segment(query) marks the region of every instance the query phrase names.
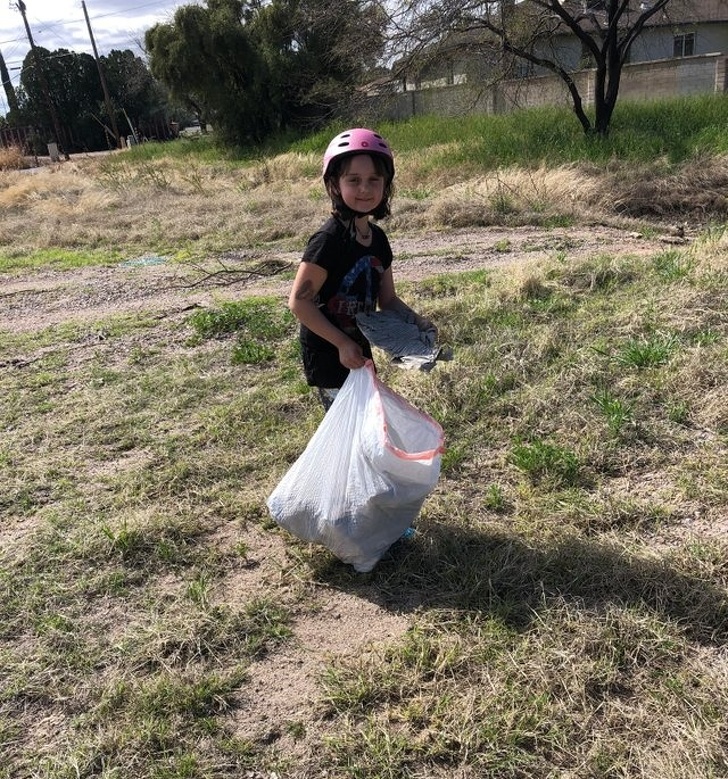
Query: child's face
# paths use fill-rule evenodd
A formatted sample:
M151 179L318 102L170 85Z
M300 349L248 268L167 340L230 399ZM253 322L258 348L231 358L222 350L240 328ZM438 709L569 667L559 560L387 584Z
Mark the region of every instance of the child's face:
M363 213L369 213L379 205L384 197L385 181L384 177L378 172L372 159L369 154L358 154L347 160L338 182L341 197L347 207L356 212Z

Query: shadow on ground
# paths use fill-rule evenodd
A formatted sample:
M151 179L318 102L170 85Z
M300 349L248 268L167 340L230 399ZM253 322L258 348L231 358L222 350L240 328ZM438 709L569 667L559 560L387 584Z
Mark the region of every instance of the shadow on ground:
M724 644L728 639L728 590L700 576L680 570L674 561L630 555L624 549L570 535L535 548L514 535L496 532L454 529L434 523L421 529L414 540L397 542L370 575L357 574L323 550L314 550L310 561L315 579L372 601L389 610L409 613L419 608L489 612L516 628L526 628L547 602L560 597L591 610L602 610L611 604L644 608L678 625L687 637L704 644Z

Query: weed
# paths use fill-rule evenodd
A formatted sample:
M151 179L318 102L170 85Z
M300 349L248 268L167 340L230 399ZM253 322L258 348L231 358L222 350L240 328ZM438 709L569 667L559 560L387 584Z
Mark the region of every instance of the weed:
M605 417L611 434L617 436L622 432L625 425L633 423L633 416L632 407L627 403L614 396L608 388L601 387L597 389L592 396L592 400Z
M194 166L185 171L181 178L192 187L194 191L200 194L205 194L205 176L201 168Z
M491 484L486 491L484 505L488 509L495 512L499 512L504 511L507 505L504 490L499 484Z
M211 581L209 574L205 571L201 571L188 583L186 593L190 600L198 606L204 609L209 604Z
M219 307L196 312L190 318L190 323L202 339L215 338L242 330L255 338L280 338L289 330L292 322L291 314L282 310L278 301L271 298L248 298L240 301L225 302Z
M563 214L557 214L553 215L547 215L539 220L542 226L547 229L565 228L572 227L575 221L573 215Z
M667 281L671 282L683 279L691 273L694 267L694 262L690 256L684 252L677 250L670 250L660 254L653 258L653 262L655 269L660 277Z
M684 425L688 423L690 416L690 411L688 403L684 401L676 401L678 402L671 403L668 408L668 417L670 421L680 425Z
M272 360L275 355L275 351L273 347L239 336L233 350L232 360L234 364L260 364Z
M465 447L454 444L456 445L448 446L441 459L441 468L446 472L457 469L458 465L467 460L467 451Z
M428 186L421 186L417 187L409 188L400 192L401 196L415 200L420 201L429 199L432 195L432 189Z
M526 474L533 483L547 482L556 485L567 485L576 483L579 475L580 465L578 457L572 452L562 447L542 440L537 437L527 442L518 442L513 446L508 460Z
M140 170L140 178L142 183L158 190L163 190L168 189L171 185L171 179L168 173L162 169L151 165Z
M565 285L580 290L588 290L592 292L606 292L632 283L638 276L632 263L623 259L617 263L613 257L598 254L584 262L569 264L552 273L552 278L559 278Z
M503 186L499 186L496 192L489 198L489 205L496 214L503 216L516 212L517 208L513 195Z
M454 277L450 274L441 274L425 279L419 287L419 294L425 297L436 297L450 296L460 293L464 293L471 289L485 289L490 286L491 272L485 269L480 269L472 271L466 271Z
M648 336L629 340L619 351L616 357L617 361L625 365L639 369L664 365L680 345L679 337L673 334L665 333L655 333Z
M287 723L286 728L287 733L295 740L298 741L304 738L306 734L306 726L304 722L298 721L295 721Z
M21 170L28 167L23 150L20 146L11 145L0 147L0 171L15 170Z
M697 332L692 336L691 340L694 345L702 347L706 347L718 343L723 340L723 336L721 332L711 326Z

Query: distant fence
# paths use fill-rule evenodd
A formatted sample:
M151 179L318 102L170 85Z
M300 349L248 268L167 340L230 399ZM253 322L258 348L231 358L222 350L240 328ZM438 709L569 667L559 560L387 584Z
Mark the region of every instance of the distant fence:
M6 127L0 128L0 148L18 147L26 154L46 154L47 144L54 140L54 134L46 129L35 127L25 126L21 127ZM166 114L161 113L141 122L134 129L140 140L168 140L178 136ZM75 138L68 128L60 127L62 136L59 140L61 148L73 153L88 151L84 145ZM114 148L114 138L107 133L106 139L108 148ZM131 129L120 126L121 135L125 138Z
M376 120L402 120L421 115L433 115L458 116L472 114L501 114L517 109L549 105L571 105L571 98L562 79L553 74L520 79L504 80L492 85L473 83L369 96L363 111L364 116ZM620 84L619 97L621 101L651 100L681 96L728 92L727 57L721 53L624 65ZM573 77L585 106L592 106L594 98L594 69L575 72Z
M17 147L26 155L30 156L47 154L48 144L55 141L53 133L46 128L30 126L10 127L0 128L0 148ZM59 146L63 148L70 148L72 140L65 128L61 128L61 136Z
M32 139L35 133L34 129L30 127L21 127L19 128L5 127L0 129L0 148L16 147L27 153L32 145Z

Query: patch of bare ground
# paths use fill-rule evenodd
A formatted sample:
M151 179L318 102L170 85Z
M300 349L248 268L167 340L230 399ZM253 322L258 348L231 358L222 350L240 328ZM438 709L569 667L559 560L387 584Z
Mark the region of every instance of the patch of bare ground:
M275 272L294 268L300 256L298 252L268 250L243 251L227 253L223 261L213 257L202 266L162 262L151 264L131 262L108 266L59 271L48 270L1 277L0 305L2 309L4 330L17 333L35 331L64 323L94 322L110 316L143 313L153 316L167 317L249 294L287 295L289 282ZM644 255L664 249L666 243L685 240L598 225L569 228L548 229L529 227L506 228L498 227L425 232L391 238L396 260L395 275L397 280L414 281L439 273L456 272L536 261L563 252L574 260L599 254ZM269 268L265 273L247 272L251 266Z
M352 593L322 589L294 623L294 640L290 645L255 663L248 670L248 682L238 695L239 707L233 711L228 724L238 738L259 743L277 743L277 748L285 754L296 753L303 755L308 747L304 739L295 737L284 726L295 732L295 726L323 717L319 679L327 663L334 657L357 656L379 643L393 641L402 636L409 624L408 616L389 611Z
M320 744L319 728L326 716L326 707L321 697L320 676L331 659L359 656L380 644L399 639L410 626L409 611L391 608L383 600L381 594L368 586L365 580L348 591L332 587L323 582L299 581L296 572L296 562L285 537L253 526L243 530L242 536L247 552L245 565L231 572L218 586L219 596L227 604L234 604L273 592L288 598L294 604L293 637L290 642L254 661L247 669L246 682L235 697L226 725L231 735L244 742L270 748L272 759L279 754L309 766L315 765L314 745ZM218 532L215 542L223 546L230 545L233 539L224 537L237 532L228 526ZM251 772L251 777L266 777L270 775ZM305 587L305 598L300 597L300 587Z

